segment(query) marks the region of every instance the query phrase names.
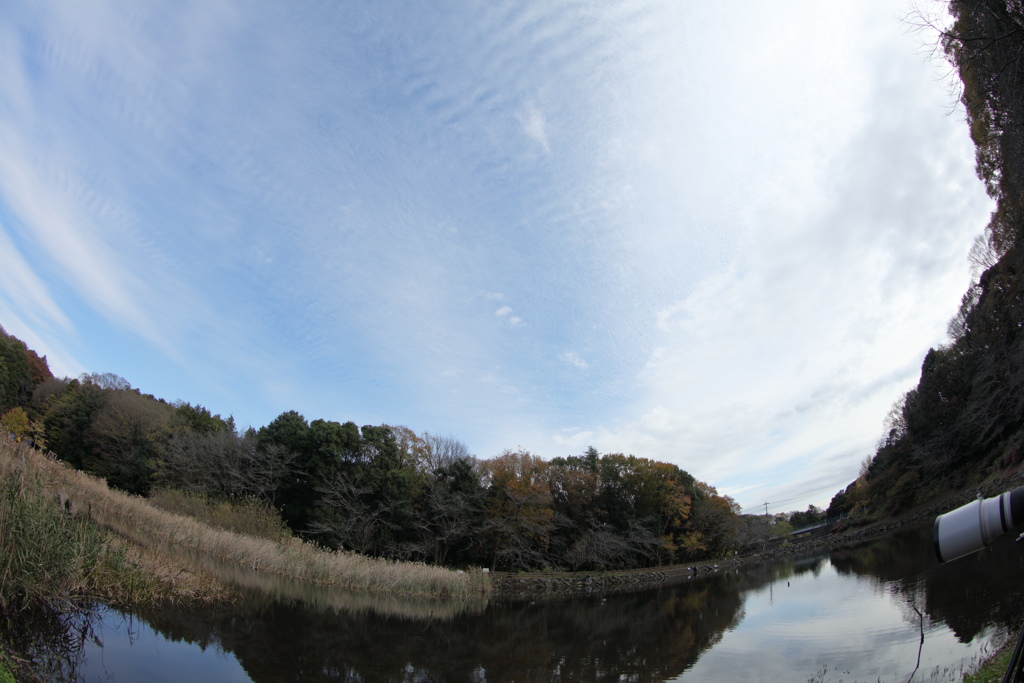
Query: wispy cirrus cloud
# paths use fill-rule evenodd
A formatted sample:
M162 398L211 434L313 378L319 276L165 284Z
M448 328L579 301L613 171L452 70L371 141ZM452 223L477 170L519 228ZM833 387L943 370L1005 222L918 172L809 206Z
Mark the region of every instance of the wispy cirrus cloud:
M416 429L456 433L485 458L514 443L553 456L590 446L668 460L739 496L787 498L851 473L876 435L886 407L912 380L924 349L936 342L966 283L964 255L987 212L962 124L946 117L946 95L884 1L844 4L801 1L785 7L724 4L505 5L402 7L355 2L336 7L243 7L232 1L136 6L114 0L86 7L41 3L15 7L0 19L0 240L1 258L0 313L75 364L117 371L157 395L198 400L256 426L293 407L314 417L407 424Z

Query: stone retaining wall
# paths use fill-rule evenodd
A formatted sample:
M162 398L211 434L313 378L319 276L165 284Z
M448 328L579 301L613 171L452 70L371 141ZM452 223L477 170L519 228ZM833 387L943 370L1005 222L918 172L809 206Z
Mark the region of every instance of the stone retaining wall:
M493 595L497 597L522 599L549 596L567 597L630 592L647 588L681 582L693 577L707 574L738 566L746 562L748 557L688 565L678 565L648 569L614 572L601 572L499 573L492 574Z

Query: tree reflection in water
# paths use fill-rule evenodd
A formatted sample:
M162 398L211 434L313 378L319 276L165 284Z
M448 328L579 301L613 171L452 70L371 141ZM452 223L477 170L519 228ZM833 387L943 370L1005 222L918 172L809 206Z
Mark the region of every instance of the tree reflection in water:
M78 680L86 644L99 644L94 628L99 621L98 612L87 608L71 609L59 612L48 608L35 608L7 614L0 612L0 638L9 652L31 662L31 671L42 680L63 682Z
M298 604L251 602L241 608L217 614L190 614L172 609L145 611L139 615L169 638L205 644L214 642L234 653L254 681L387 680L593 680L661 681L681 673L740 616L740 592L726 580L630 595L547 603L493 605L483 614L466 614L443 620L415 620L382 615L354 615L342 612L312 611Z
M961 642L968 642L993 626L1012 629L1020 625L1024 601L1020 590L1024 573L1024 546L1015 543L1013 534L1003 535L990 548L942 566L936 560L930 526L923 530L912 530L861 545L834 551L829 558L837 572L865 577L900 597L905 603L915 605L932 621L946 624Z
M666 681L681 676L745 619L744 604L751 595L780 590L824 572L868 582L906 607L904 618L916 632L919 622L914 607L920 608L930 623L945 622L962 642L1016 622L1019 612L1018 582L1024 562L1012 543L950 565L938 566L931 553L929 528L822 555L782 560L635 594L560 600L454 606L408 605L342 597L259 592L237 605L191 611L172 606L138 611L137 616L171 642L230 651L253 681ZM73 680L82 651L95 653L98 646L88 640L89 624L79 618L32 626L34 653L43 653L40 643L50 640L49 661L61 660ZM176 662L165 663L172 681Z

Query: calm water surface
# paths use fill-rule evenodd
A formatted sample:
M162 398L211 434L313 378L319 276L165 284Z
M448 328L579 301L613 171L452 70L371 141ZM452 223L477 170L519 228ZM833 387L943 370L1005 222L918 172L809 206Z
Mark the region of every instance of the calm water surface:
M65 629L62 675L72 680L163 681L824 681L905 681L952 680L1020 621L1024 550L1007 537L979 555L940 567L932 557L930 526L882 540L806 557L785 559L640 593L558 601L449 605L381 601L283 586L225 610L193 611L167 608L126 615L105 608Z

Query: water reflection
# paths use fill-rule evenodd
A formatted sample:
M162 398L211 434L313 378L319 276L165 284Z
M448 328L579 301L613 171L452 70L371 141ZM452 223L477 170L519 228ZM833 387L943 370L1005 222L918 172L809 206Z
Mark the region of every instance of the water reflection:
M139 615L170 639L217 645L233 653L254 681L417 680L471 681L574 680L620 680L623 674L636 681L662 681L681 673L741 616L741 595L728 580L706 582L680 589L596 599L579 599L558 603L497 605L480 614L465 614L446 621L426 621L379 615L361 615L311 610L296 603L247 604L240 610L191 614L171 609L145 611Z
M383 614L409 619L450 619L461 614L480 614L487 608L488 598L466 599L441 599L400 597L367 593L357 593L335 586L324 586L245 568L235 563L221 561L205 553L189 553L183 550L177 550L184 562L197 565L225 582L243 589L247 596L245 603L251 606L268 603L297 603L315 611L326 611L357 616L368 614Z
M1021 581L1024 576L1024 549L1012 539L1012 535L1005 535L989 548L948 565L939 565L934 558L933 541L929 528L900 534L892 538L834 551L829 559L838 572L866 578L882 589L888 590L906 602L916 604L932 621L946 624L961 642L969 642L993 625L1007 626L1019 623L1022 608Z
M919 679L974 655L985 641L1017 620L1020 611L1019 580L1024 563L1020 552L1008 540L979 556L939 567L931 555L929 528L821 555L787 559L641 593L540 603L505 603L433 613L418 608L382 609L335 600L303 600L298 596L257 594L235 606L193 611L170 607L139 611L134 638L140 643L147 624L162 638L165 645L111 649L117 621L109 616L98 631L106 634L106 648L87 638L83 648L85 680L112 674L115 680L134 680L115 659L135 652L151 663L147 681L179 680L184 666L208 670L229 666L252 681L533 681L806 680L817 672L826 680L906 680L915 668L922 631L925 635ZM191 651L198 657L220 656L190 664Z
M10 614L0 614L0 635L10 651L29 659L33 664L33 671L44 680L55 681L79 681L79 671L87 641L93 637L93 628L98 622L96 614L85 610L60 613L46 609L34 609Z

